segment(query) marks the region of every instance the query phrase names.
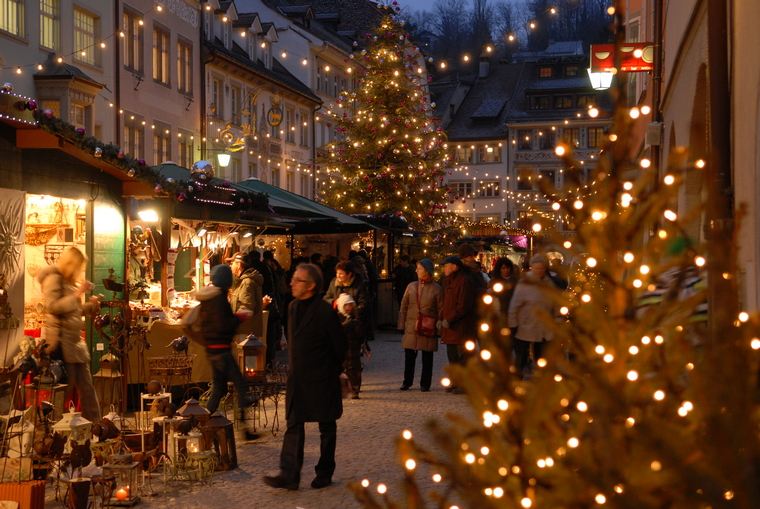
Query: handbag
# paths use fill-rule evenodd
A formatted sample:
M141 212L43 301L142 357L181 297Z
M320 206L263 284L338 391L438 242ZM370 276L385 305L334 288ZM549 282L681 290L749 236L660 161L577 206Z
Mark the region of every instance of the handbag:
M436 336L437 330L436 331L437 318L431 315L423 314L420 307L420 290L421 286L418 282L417 291L417 302L418 312L415 330L416 334L427 337L432 337Z

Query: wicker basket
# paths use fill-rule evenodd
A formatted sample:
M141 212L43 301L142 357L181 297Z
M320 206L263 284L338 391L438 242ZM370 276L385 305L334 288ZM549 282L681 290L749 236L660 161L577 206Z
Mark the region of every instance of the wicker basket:
M157 380L161 382L162 386L169 387L172 385L182 385L189 384L191 380L193 362L196 356L194 355L179 355L169 356L151 357L147 358L149 378Z

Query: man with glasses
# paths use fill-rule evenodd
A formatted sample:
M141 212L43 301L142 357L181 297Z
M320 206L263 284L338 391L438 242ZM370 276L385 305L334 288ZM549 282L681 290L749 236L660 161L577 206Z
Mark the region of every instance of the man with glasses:
M342 401L340 375L347 347L347 343L337 315L328 303L318 297L323 283L321 271L315 264L299 264L291 280L293 300L288 307L288 347L289 359L286 395L286 413L287 429L284 435L280 459L280 472L275 476L264 476L264 482L271 487L292 490L298 489L303 459L305 435L304 422L318 422L320 433L320 458L315 468L316 475L311 484L312 488L319 489L330 485L335 468L335 459L337 420L342 414Z

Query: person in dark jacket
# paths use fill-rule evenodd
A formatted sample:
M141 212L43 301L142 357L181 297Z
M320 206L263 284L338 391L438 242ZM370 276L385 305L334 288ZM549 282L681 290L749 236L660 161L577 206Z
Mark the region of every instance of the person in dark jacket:
M463 363L465 359L465 352L464 345L466 340L476 340L477 314L477 303L476 296L478 291L473 277L469 275L460 258L456 256L448 256L442 262L445 277L443 281L443 300L441 316L441 329L442 343L446 344L449 363L454 364ZM447 388L447 392L461 392L453 385Z
M264 476L263 480L267 485L277 488L293 490L298 489L302 467L305 435L304 422L318 422L320 433L320 458L315 468L316 476L310 485L316 489L323 488L331 484L335 466L335 454L337 430L336 422L343 412L340 376L347 347L347 342L337 315L328 303L319 298L322 278L319 268L311 264L301 264L296 268L291 281L293 300L289 306L288 344L289 360L286 394L286 413L287 429L284 435L280 459L280 469L277 475Z
M394 269L393 273L394 283L394 289L397 301L400 304L408 286L412 282L417 280L417 278L414 267L410 265L410 259L408 255L405 254L400 256L398 265Z
M251 263L251 258L241 253L237 253L229 260L235 283L231 292L230 301L233 313L243 310L251 311L251 318L245 321L237 330L238 335L254 333L260 336L263 329L262 318L263 306L262 302L264 277Z
M200 303L200 317L202 335L206 345L206 353L212 369L212 381L211 392L207 405L209 412L214 413L218 408L221 397L227 392L227 382L233 382L238 395L239 408L241 419L245 420L245 408L252 403L248 397L247 384L231 351L231 344L236 330L241 321L250 317L251 311L242 311L235 315L227 298L227 293L233 281L232 271L228 265L220 264L212 268L210 276L211 284L196 292L196 298ZM247 438L256 438L246 430Z
M355 318L355 302L349 294L343 293L337 299L337 309L341 321L341 325L346 336L348 347L346 358L344 362L344 371L348 377L351 384L352 394L352 399L359 399L362 378L361 374L362 370L361 359L364 340L364 335L362 329L362 324Z
M498 297L500 308L500 312L506 315L508 312L511 299L519 279L517 272L517 268L509 258L505 257L500 257L496 262L489 284L489 288L493 290Z
M347 293L352 297L356 304L356 317L366 329L367 325L367 288L365 282L356 271L355 265L351 262L341 262L336 267L336 276L330 283L329 287L324 297L325 301L332 305L334 309L337 309L336 298L343 293Z

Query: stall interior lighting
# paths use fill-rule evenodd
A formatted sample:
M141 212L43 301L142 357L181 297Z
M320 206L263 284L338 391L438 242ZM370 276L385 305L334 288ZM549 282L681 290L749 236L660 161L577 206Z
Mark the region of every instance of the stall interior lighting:
M243 236L243 238L249 238L254 234L250 231L246 232Z
M198 230L197 235L198 237L202 237L206 235L207 231L208 230L204 227L202 227Z
M146 222L158 222L159 218L156 210L152 209L144 209L139 211L138 212L138 216L141 221Z

